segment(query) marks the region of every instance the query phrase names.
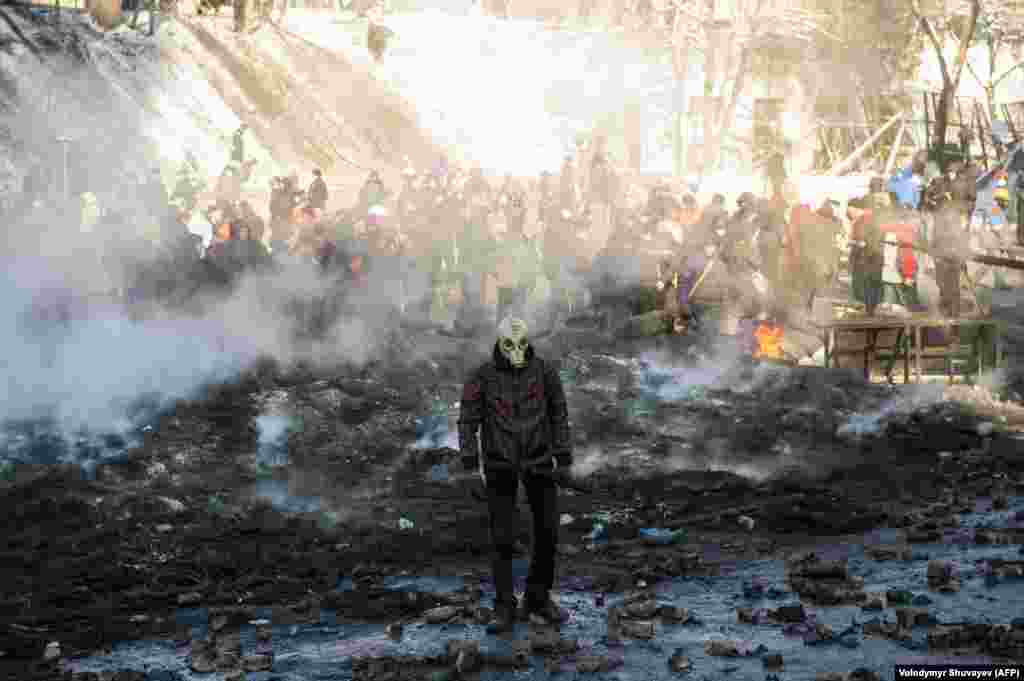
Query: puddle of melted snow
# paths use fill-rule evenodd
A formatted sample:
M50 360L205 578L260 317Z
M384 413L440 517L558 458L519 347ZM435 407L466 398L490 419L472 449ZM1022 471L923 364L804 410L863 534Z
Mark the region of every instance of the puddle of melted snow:
M612 673L595 677L633 681L676 679L665 663L677 648L693 661L693 678L729 678L744 681L763 681L766 672L758 655L739 658L714 658L704 654L704 642L710 639L734 639L750 648L783 654L786 669L776 674L781 681L812 678L819 672L868 667L887 677L894 663L941 662L944 658L927 656L926 627L915 628L912 641L902 643L863 637L861 625L876 617L893 622L895 611L863 612L856 606L828 607L804 606L817 622L828 624L836 634L848 632L833 643L809 645L802 637L785 633L781 625L744 625L737 623L737 607L772 608L797 602L795 595L787 592L784 563L777 561L725 562L716 546L703 546L704 560L721 564L719 577L666 580L657 586L659 602L688 608L696 621L685 625L657 625L659 635L651 642L633 641L611 646L605 641L607 608L622 603L622 595L610 596L600 605L584 578L561 584L557 598L572 617L563 627L563 636L578 639L584 652L624 659L624 666ZM976 622L1007 623L1024 612L1024 589L1020 580L995 583L985 578L984 561L997 558L1020 559L1020 547L961 544L952 538L948 543L916 546L911 561L876 562L866 559L861 545L820 545L815 551L825 559L846 559L851 575L863 576L868 593L899 589L930 599L927 609L940 622ZM333 611L323 611L320 624L273 626L275 670L247 675L250 681L351 680L353 656L439 655L450 638L480 639L483 652L511 652L512 641L526 638L528 625L518 624L512 639L496 639L478 625L407 625L401 642L385 637L382 624L338 624ZM223 678L218 675L196 675L187 670L187 649L176 649L172 641L151 640L116 644L111 653L68 662L71 671L102 671L128 668L150 672L150 679L170 678L159 674L174 672L183 680ZM926 571L930 558L951 562L963 581L960 593L944 594L927 590ZM464 587L461 577L390 577L384 585L395 590L452 591ZM1024 497L1014 497L1008 511L976 513L962 517L967 530L978 526L1005 527L1024 509ZM485 672L480 678L499 680L559 678L543 671L543 663L538 657L529 672ZM206 609L179 610L178 622L192 625L196 637L206 636ZM902 530L881 528L864 535L867 545L900 542ZM256 651L255 625L249 624L240 631L245 655ZM527 560L516 560L515 571L520 590L528 568ZM484 581L485 605L490 605L494 590ZM764 595L751 595L750 586L757 584ZM257 616L269 619L270 609L260 609ZM351 582L342 579L338 589L351 588ZM571 659L566 660L564 671L572 671Z

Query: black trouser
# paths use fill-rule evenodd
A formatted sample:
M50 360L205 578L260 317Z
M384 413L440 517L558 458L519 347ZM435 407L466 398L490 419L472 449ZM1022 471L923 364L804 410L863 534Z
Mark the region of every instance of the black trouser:
M491 536L494 553L492 567L496 590L496 603L515 605L513 573L513 561L515 557L515 545L520 526L520 516L517 504L517 498L520 476L525 487L533 521L533 548L525 596L527 605L540 605L546 602L554 583L556 550L558 537L557 487L550 478L525 472L487 469L486 474Z
M960 279L962 263L959 259L935 257L936 278L940 293L940 307L942 314L952 318L958 317L960 312Z

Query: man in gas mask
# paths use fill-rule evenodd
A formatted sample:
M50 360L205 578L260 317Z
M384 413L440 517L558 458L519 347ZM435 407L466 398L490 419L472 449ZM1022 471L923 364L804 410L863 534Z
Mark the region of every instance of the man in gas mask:
M520 478L525 487L533 519L533 553L522 612L535 624L557 625L565 618L549 596L554 583L558 522L556 480L567 474L572 462L571 440L566 399L557 368L535 355L524 320L510 317L500 323L492 359L474 372L464 387L460 406L459 441L463 466L467 472L479 472L487 496L494 553L493 572L496 589L495 623L490 627L490 633L506 633L513 628L517 606L514 592L512 564L520 521L516 502Z

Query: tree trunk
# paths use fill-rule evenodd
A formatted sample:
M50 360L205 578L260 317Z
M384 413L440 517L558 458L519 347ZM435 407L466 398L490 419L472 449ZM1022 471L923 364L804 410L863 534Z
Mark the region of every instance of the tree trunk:
M935 115L933 134L933 143L937 148L942 149L946 142L946 133L948 128L949 114L954 103L957 86L945 77L938 105L934 113ZM940 167L944 172L946 165L945 158L943 154L939 161Z
M686 111L687 104L686 91L688 68L688 60L685 48L676 47L673 51L673 68L675 79L674 90L673 125L673 147L674 169L677 179L685 176L687 171L686 157L688 129Z

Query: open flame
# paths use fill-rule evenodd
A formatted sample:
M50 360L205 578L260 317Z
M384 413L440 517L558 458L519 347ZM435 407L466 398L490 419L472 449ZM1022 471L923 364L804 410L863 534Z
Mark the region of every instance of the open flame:
M781 325L766 321L762 321L756 327L754 333L756 343L754 357L760 359L770 359L779 360L784 359L783 345L784 331Z

